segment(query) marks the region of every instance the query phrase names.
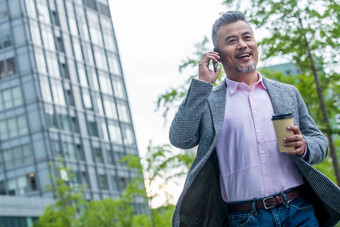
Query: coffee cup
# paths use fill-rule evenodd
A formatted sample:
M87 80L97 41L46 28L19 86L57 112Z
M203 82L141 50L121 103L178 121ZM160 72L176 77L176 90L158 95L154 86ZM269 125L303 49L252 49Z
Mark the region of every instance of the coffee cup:
M283 147L283 143L284 143L283 139L284 137L294 135L294 132L287 129L288 126L292 126L294 125L294 121L293 114L291 113L287 114L273 115L272 120L274 127L279 148L280 152L285 152L289 150L293 150L296 148L294 147Z

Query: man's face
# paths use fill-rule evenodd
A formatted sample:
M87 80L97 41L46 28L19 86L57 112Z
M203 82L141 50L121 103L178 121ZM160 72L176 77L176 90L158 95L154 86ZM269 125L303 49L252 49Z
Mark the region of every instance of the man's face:
M256 42L254 36L253 32L249 24L240 20L235 22L223 25L218 29L217 38L217 49L220 55L222 63L227 74L228 75L238 74L243 73L248 73L256 70L256 66L258 62L258 51Z

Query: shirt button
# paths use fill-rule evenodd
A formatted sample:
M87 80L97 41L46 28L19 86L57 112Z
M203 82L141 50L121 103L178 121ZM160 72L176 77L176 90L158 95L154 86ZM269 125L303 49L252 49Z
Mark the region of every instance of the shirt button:
M256 129L257 133L261 133L261 130L257 130Z
M262 150L259 152L262 154L266 153Z
M267 170L266 172L265 170L264 175L267 176L268 174Z

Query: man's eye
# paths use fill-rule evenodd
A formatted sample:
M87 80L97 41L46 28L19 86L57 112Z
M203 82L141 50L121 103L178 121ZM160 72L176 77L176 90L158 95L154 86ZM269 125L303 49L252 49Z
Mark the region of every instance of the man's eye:
M231 41L230 39L228 43L231 44L236 42L236 40L235 39L231 39Z
M244 39L247 40L251 40L251 36L245 36Z

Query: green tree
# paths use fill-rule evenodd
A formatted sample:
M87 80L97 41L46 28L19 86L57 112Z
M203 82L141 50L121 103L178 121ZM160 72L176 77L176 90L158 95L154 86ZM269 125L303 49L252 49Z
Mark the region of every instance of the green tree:
M297 64L305 75L314 78L315 86L315 90L321 111L321 117L322 121L318 124L325 130L329 144L331 159L332 157L333 166L338 185L340 184L340 174L337 160L336 151L333 139L334 127L332 127L329 116L334 116L334 108L338 113L339 107L339 83L333 83L335 90L324 89L326 83L334 81L339 81L340 75L338 69L340 51L339 46L340 39L338 34L340 33L340 5L334 0L311 0L307 1L287 0L250 0L251 6L244 11L248 20L259 28L266 29L271 33L269 37L263 39L259 44L262 48L262 58L267 59L273 56L288 56L293 63ZM242 0L225 0L225 4L230 8L236 5L241 5ZM329 101L338 104L335 106L327 106L327 101L324 97L331 95L335 97ZM314 117L318 117L317 113Z
M135 222L142 226L148 226L148 222L153 227L166 225L163 223L171 223L171 218L174 207L169 204L169 200L171 199L171 194L166 191L166 187L170 180L174 180L179 177L181 177L187 173L194 159L194 154L188 151L177 154L172 150L171 146L167 144L159 146L152 146L151 141L147 152L144 158L131 155L124 156L121 162L127 162L127 166L130 168L138 169L138 175L133 179L134 185L131 189L132 194L144 197L150 207L152 207L153 202L162 192L166 198L165 204L161 207L156 209L151 209L150 216L140 215L135 218ZM152 191L151 187L157 183L158 187L158 191ZM147 194L145 191L143 181L147 187Z
M48 185L48 190L54 192L56 199L56 203L46 207L42 216L40 216L38 221L33 225L36 227L77 227L83 226L79 220L79 216L81 215L81 209L86 203L83 196L83 189L75 185L72 185L70 180L74 177L71 173L69 169L62 167L58 167L58 171L59 176L55 180L55 186Z

